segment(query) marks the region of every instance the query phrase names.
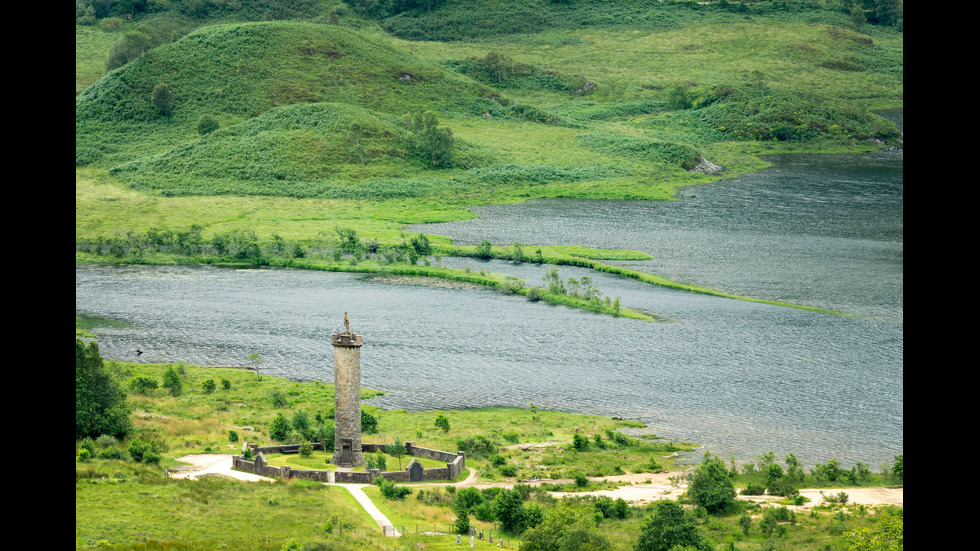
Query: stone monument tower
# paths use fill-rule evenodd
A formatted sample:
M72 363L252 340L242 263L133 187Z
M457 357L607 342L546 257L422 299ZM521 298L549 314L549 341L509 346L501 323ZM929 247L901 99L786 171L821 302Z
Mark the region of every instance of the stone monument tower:
M361 439L360 384L360 349L363 343L360 335L351 332L347 313L345 312L344 324L345 332L332 334L332 343L334 347L335 367L335 446L332 463L341 466L357 467L366 465L363 455Z

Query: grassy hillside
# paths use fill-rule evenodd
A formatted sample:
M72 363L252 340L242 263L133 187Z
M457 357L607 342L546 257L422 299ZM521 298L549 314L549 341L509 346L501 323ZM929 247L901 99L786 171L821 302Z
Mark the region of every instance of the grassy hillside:
M238 25L221 25L202 28L175 42L150 50L144 56L112 72L80 95L76 103L76 163L87 164L101 159L122 160L161 150L197 137L197 122L204 115L215 117L222 126L235 125L277 106L321 102L339 102L394 115L424 110L447 112L472 112L488 90L471 81L366 36L340 27L299 23L250 23ZM168 86L172 98L165 112L153 105L153 90L160 84ZM328 167L330 158L321 162Z
M277 236L305 241L346 227L389 246L402 244L404 224L469 219L468 205L522 201L540 196L669 200L679 188L762 168L758 153L865 150L898 143L896 126L870 112L870 108L901 107L903 100L903 36L892 26L860 24L832 2L654 3L631 1L433 2L431 8L384 12L356 0L348 4L309 4L287 21L240 22L271 8L268 2L242 2L239 9L216 4L198 13L176 1L171 12L137 12L132 21L100 15L96 26L76 27L76 80L82 88L115 45L141 33L159 44L90 85L76 99L76 242L96 242L107 236L200 226L205 240L225 231L251 230L267 245ZM438 164L421 132L404 116L434 112L439 129L453 138ZM724 168L722 175L708 175L691 171L704 159Z

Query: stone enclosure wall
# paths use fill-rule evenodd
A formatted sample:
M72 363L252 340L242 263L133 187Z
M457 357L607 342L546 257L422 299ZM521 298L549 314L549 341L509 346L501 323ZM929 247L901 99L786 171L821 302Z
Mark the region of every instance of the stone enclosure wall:
M453 480L465 469L465 453L461 451L454 454L447 452L414 446L412 442L405 442L407 455L413 458L403 471L390 471L382 472L376 469L365 472L337 471L333 473L335 483L370 483L379 476L394 482L406 482L440 480ZM267 465L264 455L268 453L280 453L284 454L299 453L299 444L260 446L245 442L242 447L243 454L233 458L233 468L267 477L291 478L324 482L330 482L331 471L322 470L294 469L288 466L278 467ZM431 468L425 469L414 457L418 457L447 462L445 467ZM384 444L362 444L363 453L374 453L379 450L385 451ZM251 448L253 460L245 460L244 455L245 448ZM319 444L313 443L314 449L323 449Z

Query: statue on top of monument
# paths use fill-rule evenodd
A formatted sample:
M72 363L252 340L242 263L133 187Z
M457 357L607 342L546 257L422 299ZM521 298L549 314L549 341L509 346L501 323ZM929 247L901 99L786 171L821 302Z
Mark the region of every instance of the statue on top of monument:
M344 321L345 331L347 334L351 334L349 320L347 312L345 312Z

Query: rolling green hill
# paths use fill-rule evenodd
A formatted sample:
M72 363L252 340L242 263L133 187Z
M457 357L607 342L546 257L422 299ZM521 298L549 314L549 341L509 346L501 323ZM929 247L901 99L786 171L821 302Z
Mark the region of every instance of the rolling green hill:
M455 73L426 62L355 31L336 26L285 22L216 25L202 28L177 41L148 51L144 56L112 72L81 94L76 101L76 163L87 164L101 159L120 160L158 151L196 137L196 122L204 115L215 117L223 127L246 121L278 106L325 102L343 103L392 115L428 110L450 113L477 113L489 102L489 89ZM172 98L165 113L153 105L153 90L160 85L166 85Z
M344 225L372 238L400 243L400 224L467 218L466 205L551 197L668 199L681 187L764 167L759 152L866 150L898 143L897 127L870 111L903 104L903 36L894 26L866 24L835 2L662 2L578 0L391 2L303 3L299 11L277 13L269 0L205 3L175 0L169 4L132 4L132 21L122 17L129 4L109 1L105 13L78 10L76 34L76 83L90 82L118 44L145 42L145 52L86 87L76 98L76 239L197 223L208 234L238 228L302 238ZM423 135L406 116L433 112L439 132ZM691 171L705 159L725 169L719 177ZM449 137L437 163L430 137Z

